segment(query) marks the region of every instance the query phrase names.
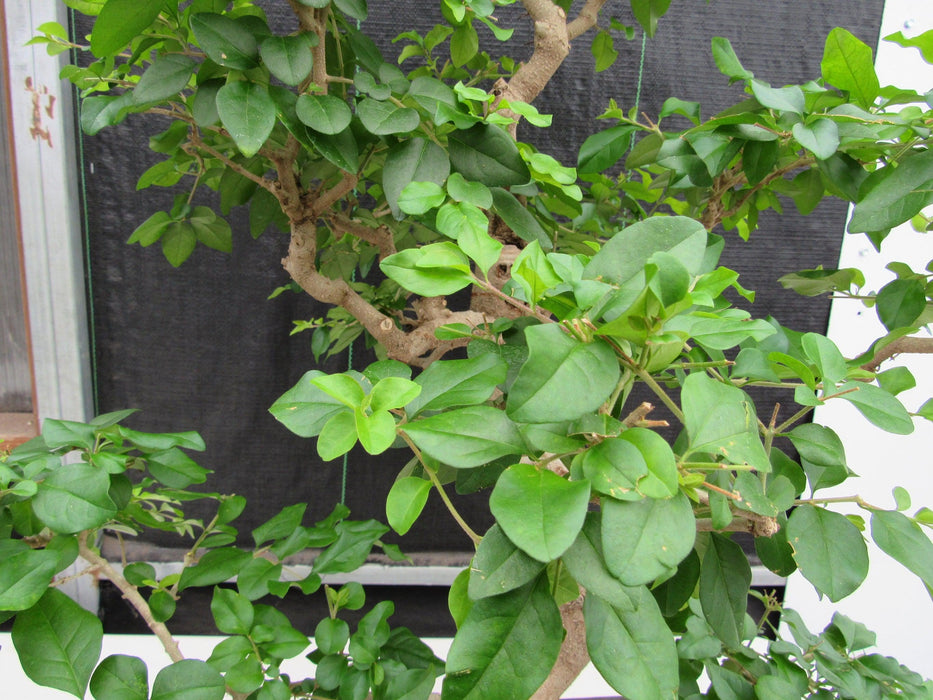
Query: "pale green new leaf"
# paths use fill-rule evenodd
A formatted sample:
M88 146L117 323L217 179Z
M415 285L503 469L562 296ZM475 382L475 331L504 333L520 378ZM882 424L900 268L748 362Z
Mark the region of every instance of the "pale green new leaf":
M843 27L834 27L826 38L821 65L822 76L825 82L847 92L863 107L870 108L880 91L880 83L875 71L871 48Z
M446 198L446 194L441 186L433 182L411 182L402 189L397 202L399 209L406 214L419 216L443 204Z
M426 139L420 138L413 138L394 146L390 149L384 165L382 181L385 196L396 219L401 219L405 217L398 204L399 197L405 186L412 182L432 182L438 185L442 185L450 172L450 163L446 152L438 145Z
M517 464L507 469L498 479L489 500L490 508L497 521L511 541L532 557L542 562L553 561L571 546L582 527L587 511L591 488L587 481L569 481L548 470L525 464Z
M420 515L427 501L431 488L431 482L417 477L403 477L394 482L386 498L386 514L388 524L400 535L405 535Z
M270 413L289 430L302 437L315 437L333 414L344 411L344 404L315 385L312 380L325 374L317 370L311 370L300 379L297 384L276 400L270 408Z

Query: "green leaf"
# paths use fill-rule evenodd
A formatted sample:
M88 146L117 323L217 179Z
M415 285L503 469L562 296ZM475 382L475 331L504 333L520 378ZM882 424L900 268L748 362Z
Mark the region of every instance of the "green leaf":
M315 561L313 567L314 572L318 574L347 573L353 571L364 563L375 543L390 529L375 520L359 522L343 521L337 524L338 537Z
M740 647L744 637L744 625L751 579L751 570L748 559L741 546L727 537L712 532L708 547L702 559L699 582L699 595L704 615L719 639L729 648L736 649Z
M394 482L386 498L386 515L388 524L400 535L406 534L420 515L427 501L432 485L430 481L416 477L402 477Z
M611 395L620 377L620 368L614 352L609 345L600 339L587 344L571 336L556 324L543 324L526 328L525 334L529 350L529 358L522 367L509 393L506 412L517 422L546 423L577 419L588 412L597 410Z
M712 54L717 67L724 75L730 78L730 83L739 80L744 81L752 79L754 74L743 67L734 50L729 40L723 37L714 37L711 41Z
M807 476L812 492L840 484L852 474L847 465L843 444L837 434L831 428L811 423L798 425L788 436L800 456L801 464Z
M591 260L584 270L584 277L588 279L602 278L620 285L630 281L635 285L642 284L645 266L655 253L661 251L669 253L679 260L691 274L697 274L703 262L707 241L707 232L699 222L689 218L680 216L668 217L653 217L629 226L613 236Z
M676 698L679 682L678 658L674 640L655 600L645 587L630 589L635 604L629 608L619 608L604 601L596 595L586 595L583 612L586 625L586 644L593 664L614 690L628 698Z
M416 109L397 106L391 102L364 98L357 104L356 112L364 127L372 133L378 135L400 134L410 132L416 129L420 122L420 116Z
M178 591L191 587L210 586L219 584L235 577L243 566L252 559L252 554L232 547L219 549L211 550L204 554L196 564L183 569L178 584Z
M467 63L477 54L479 47L478 35L471 22L465 22L454 27L450 42L450 48L451 60L454 66L459 67Z
M487 354L475 358L460 360L443 360L432 363L414 381L422 387L421 393L405 406L409 417L414 417L423 411L434 411L459 406L482 403L489 399L497 385L506 381L507 364L494 354Z
M578 171L581 175L585 174L600 173L615 165L624 155L630 145L634 127L627 125L618 125L593 134L585 139L579 150L577 166Z
M925 311L927 303L926 286L924 280L916 278L903 278L893 280L885 285L878 293L876 301L876 307L879 319L889 331L904 327L911 327L917 325L918 317Z
M778 88L774 88L762 81L752 80L750 84L752 93L762 106L783 112L788 112L793 114L802 115L806 107L804 94L801 88L795 85Z
M257 83L245 81L236 81L227 84L217 92L217 106L221 121L243 155L250 157L257 153L269 137L276 122L276 109L266 87Z
M308 77L313 67L313 60L310 42L305 34L284 37L272 36L263 40L259 48L261 57L266 66L274 76L287 85L296 86Z
M93 447L96 437L94 426L80 422L52 419L45 419L42 425L42 437L47 447L51 449L57 449L63 447L83 447L89 449Z
M419 216L443 204L446 199L446 194L441 186L432 182L411 182L404 187L399 195L397 204L400 210L406 214Z
M933 195L930 191L933 180L933 150L927 149L901 159L896 166L889 164L872 172L861 185L855 211L846 230L852 232L862 232L881 231L908 221L933 200Z
M318 439L317 448L318 453L322 460L330 461L349 452L355 445L358 439L355 411L345 411L334 415L326 422L321 431Z
M557 658L563 634L559 611L550 593L547 575L540 575L536 582L498 596L484 598L475 602L455 637L448 654L442 697L463 700L484 700L501 696L503 688L508 688L510 698L528 698L547 677Z
M497 481L489 500L490 508L508 538L529 555L542 562L549 562L559 557L576 539L585 519L590 495L590 484L585 481L569 481L546 469L540 469L532 465L520 464L508 468Z
M385 258L380 264L380 269L390 278L407 290L426 297L449 295L472 284L473 279L468 258L452 243L446 241L417 248L410 248Z
M446 185L447 191L451 198L458 202L463 202L471 204L482 209L491 209L493 202L492 191L486 186L479 182L474 182L466 180L460 173L452 173L448 178Z
M99 700L147 700L149 695L148 672L145 662L137 657L117 654L108 656L99 664L90 680L90 690L93 696Z
M863 382L853 382L846 383L839 387L840 398L847 400L855 406L863 416L876 426L890 433L905 435L913 432L914 425L910 415L899 400L886 391L877 386Z
M187 86L189 80L197 65L195 60L183 55L170 54L160 56L148 67L133 90L133 100L135 104L159 102L175 96Z
M405 218L398 205L398 199L405 186L412 182L431 182L442 186L450 172L450 163L446 152L438 145L426 139L415 137L390 148L383 170L382 184L385 196L396 219Z
M824 160L834 155L839 147L840 141L838 128L835 122L829 119L817 119L807 124L802 122L796 124L792 127L793 135L801 145L808 149L820 160Z
M39 485L38 493L32 500L33 510L43 523L56 532L66 534L99 527L116 514L117 508L109 496L110 478L108 474L86 463L79 463L63 467L54 472Z
M544 568L545 564L536 560L517 547L505 534L499 524L494 524L486 533L478 547L470 568L468 589L470 598L474 600L502 594L524 585L538 576Z
M191 224L186 221L175 221L168 225L164 231L161 238L162 252L172 266L178 267L190 257L197 245L197 235Z
M588 512L583 527L572 545L562 556L562 560L578 583L590 594L598 597L618 609L630 610L634 609L638 591L622 584L620 580L609 572L604 557L599 512Z
M503 129L491 124L478 124L466 130L454 130L449 136L450 161L454 169L468 180L476 181L491 187L506 187L512 185L521 185L529 182L531 174L514 141Z
M108 0L97 17L91 35L91 50L94 55L100 58L113 56L121 51L134 39L153 23L166 4L163 0Z
M17 614L12 629L12 640L25 674L37 684L61 690L83 699L90 678L101 652L103 635L101 622L96 615L85 610L63 593L50 588L33 607Z
M222 700L225 695L225 683L220 674L205 662L192 659L184 659L162 669L157 675L153 684L151 700Z
M694 515L688 499L682 492L670 499L647 499L637 502L624 502L603 498L602 529L603 552L609 571L627 586L639 586L671 573L693 548L696 532Z
M672 0L630 0L632 11L635 18L643 28L649 37L653 37L656 33L658 20L667 12Z
M488 235L489 221L483 211L474 205L466 202L446 203L439 211L437 217L437 227L442 233L457 240L459 248L475 262L479 270L485 275L492 266L498 262L504 244Z
M607 30L600 30L595 35L591 43L591 52L595 60L595 72L600 72L606 70L614 64L619 54L614 48L614 41L612 36Z
M638 482L647 476L648 470L644 457L633 443L620 437L609 437L592 446L584 452L580 463L585 477L591 482L593 490L619 500L640 500L645 496L636 490Z
M349 626L345 621L333 618L324 618L317 625L314 632L315 642L320 650L325 654L335 654L343 652L349 639Z
M821 73L825 82L847 92L863 107L870 108L880 92L880 83L875 71L872 49L844 28L836 27L827 35L821 65Z
M361 22L366 20L368 13L367 0L333 0L335 5L339 10L352 18Z
M22 610L32 607L42 596L48 588L52 577L60 569L58 553L48 550L34 550L20 540L3 540L0 544L0 610Z
M496 212L513 232L525 241L538 243L542 249L549 250L553 248L553 244L550 238L538 221L530 212L516 197L506 190L496 186L492 191L494 206Z
M887 554L899 562L921 579L928 589L933 589L933 544L918 524L898 511L885 511L877 510L872 512L871 523L871 534L876 544Z
M715 380L703 373L693 373L683 382L682 403L691 452L706 452L723 455L732 464L749 464L759 471L770 472L770 464L758 433L757 417L751 400L742 390Z
M917 48L927 63L933 63L933 30L928 30L915 37L909 38L904 36L903 32L899 31L884 37L884 41L890 41L906 48L913 47Z
M804 577L811 582L818 591L826 595L834 602L844 598L858 588L867 574L869 562L865 542L857 527L845 516L825 509L808 505L802 505L795 509L788 520L787 531L788 540L794 551L794 557Z
M218 630L227 634L248 635L253 624L254 614L253 607L249 599L233 590L215 587L210 605L211 612Z
M190 26L198 43L210 59L219 65L238 70L249 70L257 66L259 55L259 48L255 37L243 25L228 16L214 13L197 13L190 18Z
M523 454L525 447L518 429L505 412L490 406L471 406L464 408L456 409L405 424L401 427L416 444L421 449L432 458L456 468L470 468L482 465L504 456Z
M335 96L329 95L300 95L296 104L296 114L301 122L320 133L332 135L342 132L350 123L352 119L352 112L345 101Z
M302 377L297 384L276 400L270 408L270 413L291 431L302 437L313 437L319 434L322 428L333 415L344 410L343 403L325 392L313 383L314 379L325 375L322 371L311 370Z
M148 468L153 477L168 487L182 489L196 483L204 483L209 472L177 448L172 448L168 450L154 453L148 456L147 461Z
M816 365L819 375L823 381L833 385L844 380L847 373L846 360L834 342L824 336L814 333L805 333L801 339L801 345L808 358ZM831 389L831 386L823 389Z

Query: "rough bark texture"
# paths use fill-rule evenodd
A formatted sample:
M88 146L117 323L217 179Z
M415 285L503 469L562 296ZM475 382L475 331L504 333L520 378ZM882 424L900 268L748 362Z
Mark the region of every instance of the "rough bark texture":
M566 633L557 661L547 679L535 693L530 700L558 700L561 696L589 663L589 657L586 645L586 635L583 614L583 597L561 606L561 617Z

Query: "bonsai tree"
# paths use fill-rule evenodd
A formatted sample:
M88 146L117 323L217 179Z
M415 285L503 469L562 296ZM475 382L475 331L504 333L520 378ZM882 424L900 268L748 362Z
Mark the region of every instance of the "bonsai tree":
M712 53L725 78L745 85L745 100L703 122L695 104L671 99L651 118L608 103L605 127L582 142L575 168L515 138L521 120L546 129L550 119L531 105L578 40L587 35L598 67L612 61L614 22L600 0L573 9L567 0L522 0L535 40L528 60L493 59L478 47L479 24L504 41L510 30L495 15L507 0L440 0L443 21L426 34L403 32L398 57L385 58L365 31L365 0L288 0L296 30L276 35L253 0L66 1L96 19L90 37L70 40L56 24L40 27L51 51L73 48L81 60L65 72L82 92L81 126L91 134L140 112L164 116L165 128L150 141L166 160L143 174L145 184L182 186L170 211L155 212L130 235L131 244L160 245L169 263L180 266L198 244L229 251L231 226L196 197L205 185L230 203L248 205L254 232L278 224L291 239L283 265L294 286L334 309L309 323L320 355L365 332L383 358L362 370L331 375L312 369L270 409L286 428L315 441L321 459L336 460L358 443L371 455L402 448L413 456L385 498L388 525L404 535L431 497L441 499L477 553L450 590L450 610L459 630L444 662L407 630L390 628L391 602L374 605L353 632L340 614L365 604L360 585L326 588L330 614L313 631L314 677L294 680L280 664L309 650L309 639L260 597L318 590L322 575L355 570L375 547L405 557L383 541L386 525L349 520L342 506L310 527L303 524L306 504L291 504L252 533L254 547L237 546L234 521L246 504L242 497L189 492L208 473L184 451L204 449L196 433L148 434L121 426L128 413L107 414L87 424L46 421L41 437L8 453L0 470L0 609L15 617L12 639L26 671L37 682L95 698L427 698L443 673L443 698L558 698L589 660L625 698L928 697L933 686L889 657L871 651L873 633L840 614L818 634L772 596L750 592L751 568L733 534L750 532L763 565L783 576L797 570L833 602L855 591L869 571L866 537L933 587L932 513L897 490L893 507L818 493L851 477L842 442L830 428L804 420L828 400L852 402L868 422L888 432L910 433L915 416L930 417L930 406L904 408L895 395L914 380L905 368L881 369L893 354L931 349L916 332L928 323L929 273L898 262L895 280L874 292L857 269L781 271L783 284L806 295L850 296L875 308L888 333L853 359L820 334L798 332L734 306L735 297L754 298L718 260L726 240L754 235L758 213L789 199L804 213L828 196L856 203L848 229L880 247L891 228L909 221L927 231L933 169L931 97L878 84L869 47L841 27L828 35L819 76L802 85L774 86L748 71L725 38L712 39ZM56 574L81 555L94 575L110 578L145 619L174 662L156 675L150 696L144 662L121 654L99 661L101 623L55 589ZM95 546L98 532L131 536L146 528L168 529L192 540L182 573L160 578L149 564L106 561ZM169 629L177 598L195 586L215 586L210 610L227 637L206 662L183 658ZM453 490L487 492L495 526L477 533L447 497ZM630 0L638 24L652 35L668 1ZM217 515L206 522L185 517L183 506L194 497L217 500ZM320 549L310 568L288 575L282 566L308 547ZM785 392L779 406L755 406L752 393L761 386ZM746 613L748 595L760 597L767 614L755 621ZM931 54L929 32L916 40L891 38ZM686 130L661 128L673 113L691 120ZM846 500L862 508L862 518L832 510ZM778 610L790 636L774 625ZM632 399L636 386L652 400Z

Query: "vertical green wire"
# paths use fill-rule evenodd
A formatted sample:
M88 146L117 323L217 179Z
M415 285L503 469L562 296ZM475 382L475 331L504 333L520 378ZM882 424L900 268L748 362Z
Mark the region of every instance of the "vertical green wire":
M75 129L79 164L79 180L81 215L83 234L87 304L87 319L89 326L89 333L92 395L93 409L95 415L100 413L96 334L92 273L90 247L90 240L87 198L86 164L85 159L83 132L79 123ZM68 13L71 36L77 37L75 11L69 7ZM81 104L80 92L74 85L72 89L78 114L80 114ZM77 65L78 61L77 49L72 48L70 54L72 63Z
M638 110L640 105L640 101L643 81L645 56L646 52L647 36L646 32L642 30L642 39L636 90L635 105L635 118L637 119ZM630 140L629 151L631 151L635 143L635 132L633 132Z

